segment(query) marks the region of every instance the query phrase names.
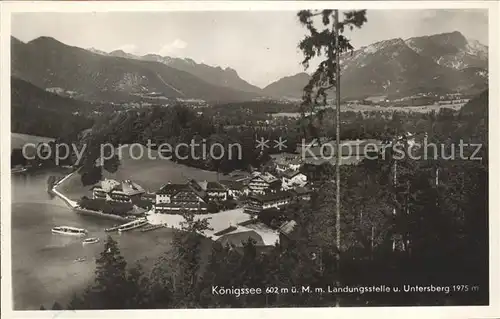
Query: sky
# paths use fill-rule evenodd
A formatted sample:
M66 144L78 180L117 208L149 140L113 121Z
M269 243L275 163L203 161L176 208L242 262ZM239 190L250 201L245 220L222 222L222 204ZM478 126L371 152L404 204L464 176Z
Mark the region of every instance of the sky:
M298 21L295 11L220 11L216 12L186 11L182 12L133 12L63 13L16 13L12 15L12 35L25 42L41 36L50 36L66 44L86 48L94 48L108 52L119 49L129 53L142 55L152 53L173 57L190 58L197 62L215 66L230 67L236 70L240 77L252 84L263 87L278 79L304 71L301 63L303 56L297 46L306 33L305 29ZM484 44L488 45L488 10L449 10L445 9L433 10L380 10L372 9L367 12L367 23L362 27L346 34L356 48L379 41L394 38L406 39L411 37L458 31L468 38L478 40Z

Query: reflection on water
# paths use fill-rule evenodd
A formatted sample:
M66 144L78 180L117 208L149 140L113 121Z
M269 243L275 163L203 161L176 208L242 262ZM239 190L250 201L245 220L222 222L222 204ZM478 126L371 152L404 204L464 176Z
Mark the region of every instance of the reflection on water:
M78 215L71 211L60 198L52 198L46 191L46 183L49 173L30 175L12 175L12 266L14 306L15 310L39 309L42 304L46 307L51 307L55 300L63 304L67 303L73 293L79 291L92 281L95 268L95 260L102 250L104 240L107 235L103 230L117 222L89 216ZM162 229L146 233L134 232L113 235L127 261L131 264L137 261L147 261L145 267L150 266L157 256L168 250L171 238L169 229ZM89 237L98 237L103 240L96 244L82 246L82 238L51 233L51 228L58 225L72 226L87 229ZM85 258L85 261L74 261L79 258Z

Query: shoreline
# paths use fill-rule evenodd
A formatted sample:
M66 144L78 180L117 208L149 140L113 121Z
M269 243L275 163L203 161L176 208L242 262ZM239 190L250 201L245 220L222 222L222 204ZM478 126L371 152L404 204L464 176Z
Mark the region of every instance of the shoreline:
M120 216L102 213L102 212L85 209L80 207L77 202L70 199L56 189L59 185L74 174L76 173L76 171L69 174L56 183L51 189L54 195L62 199L71 209L74 212L81 215L92 216L107 219L126 222L130 222L130 220Z
M105 219L114 220L124 222L130 222L131 220L125 218L120 216L108 214L103 213L98 211L94 211L82 208L78 206L71 209L73 211L78 214L82 215L89 216L99 217Z
M64 181L69 178L74 174L76 173L76 171L69 174L56 183L55 183L51 189L52 192L57 196L63 200L70 208L74 209L79 206L78 205L77 202L70 199L63 194L57 190L57 187Z

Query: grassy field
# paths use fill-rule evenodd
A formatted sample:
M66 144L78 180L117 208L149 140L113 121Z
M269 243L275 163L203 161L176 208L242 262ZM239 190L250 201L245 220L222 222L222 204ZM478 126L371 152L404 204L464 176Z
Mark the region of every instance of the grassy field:
M131 148L125 145L122 150L122 157L120 169L115 173L104 172L104 177L119 180L129 179L137 183L149 191L155 192L167 182L178 183L186 182L189 177L198 180L216 181L217 177L216 173L178 164L169 160L159 159L156 151L151 150L151 159L147 157L147 152L146 147L141 146L145 156L139 159L135 159L131 158L130 153ZM91 194L90 190L91 186L84 186L81 182L79 173L75 173L57 186L57 190L64 194L69 198L76 201L85 195L87 196ZM132 147L132 155L137 156L139 153L139 147Z

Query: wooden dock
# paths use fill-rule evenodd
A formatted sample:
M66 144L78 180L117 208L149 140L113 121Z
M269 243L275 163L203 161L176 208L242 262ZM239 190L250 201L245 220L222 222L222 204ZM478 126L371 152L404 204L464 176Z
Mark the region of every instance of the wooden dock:
M155 225L150 224L146 226L141 229L141 232L145 232L152 231L157 229L166 227L167 226L163 224L159 224Z
M116 225L110 228L106 228L105 231L106 232L111 232L120 230L122 228L127 228L127 226L130 226L137 223L142 220L142 221L146 222L146 219L144 219L140 218L142 219L137 219L130 221L120 225ZM132 227L134 228L130 228L130 229L139 228L137 227ZM145 225L140 226L141 227Z

